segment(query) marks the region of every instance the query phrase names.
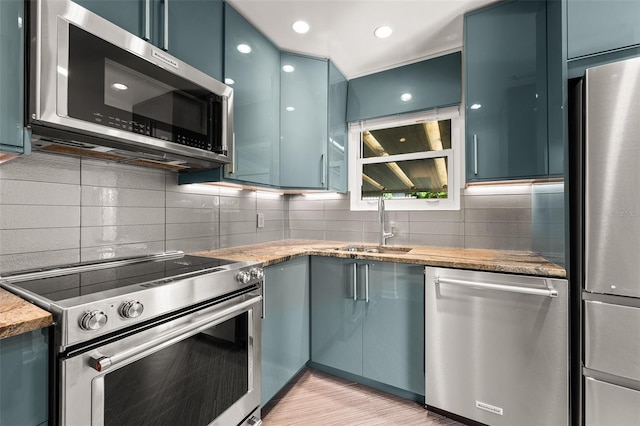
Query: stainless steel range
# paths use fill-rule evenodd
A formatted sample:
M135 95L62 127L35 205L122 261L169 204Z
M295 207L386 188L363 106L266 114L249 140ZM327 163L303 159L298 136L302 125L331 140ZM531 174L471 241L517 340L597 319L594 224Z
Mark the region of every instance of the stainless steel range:
M17 294L52 313L54 318L52 369L52 423L63 425L187 424L192 425L254 425L260 423L260 361L263 269L259 262L240 262L187 255L179 252L112 261L87 263L28 272L1 277L0 286Z

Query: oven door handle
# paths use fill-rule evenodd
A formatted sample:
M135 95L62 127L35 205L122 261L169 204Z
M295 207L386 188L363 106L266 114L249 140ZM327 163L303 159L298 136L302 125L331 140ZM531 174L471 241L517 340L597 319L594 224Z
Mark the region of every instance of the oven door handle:
M222 310L205 318L165 334L159 337L145 343L115 354L111 356L106 356L98 354L89 359L90 366L99 372L103 372L120 364L125 363L133 358L141 358L183 340L209 328L217 323L233 317L255 304L260 304L262 297L258 296Z

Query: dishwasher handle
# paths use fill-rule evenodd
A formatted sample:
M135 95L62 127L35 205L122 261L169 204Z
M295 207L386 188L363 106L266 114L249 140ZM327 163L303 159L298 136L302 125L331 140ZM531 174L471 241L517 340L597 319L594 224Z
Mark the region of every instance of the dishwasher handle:
M552 287L548 280L545 280L545 288L535 288L511 285L491 283L445 278L441 278L437 276L433 279L436 285L444 284L457 285L479 289L501 291L551 297L553 298L558 296L558 291Z

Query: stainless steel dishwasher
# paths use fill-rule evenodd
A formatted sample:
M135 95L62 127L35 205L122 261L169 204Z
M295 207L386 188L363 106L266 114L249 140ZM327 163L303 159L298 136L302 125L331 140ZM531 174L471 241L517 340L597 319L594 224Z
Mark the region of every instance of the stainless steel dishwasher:
M567 425L569 421L569 349L568 286L566 280L493 273L425 267L425 318L426 404L488 425Z

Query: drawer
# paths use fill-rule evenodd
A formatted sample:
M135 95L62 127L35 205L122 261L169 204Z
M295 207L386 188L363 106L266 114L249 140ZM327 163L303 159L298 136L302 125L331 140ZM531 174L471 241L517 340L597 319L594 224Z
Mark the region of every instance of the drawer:
M635 390L600 381L587 377L585 380L585 426L623 426L636 425L640 424L640 391Z
M640 335L640 308L616 305L595 301L585 301L585 367L607 373L640 381L640 339L636 338Z

